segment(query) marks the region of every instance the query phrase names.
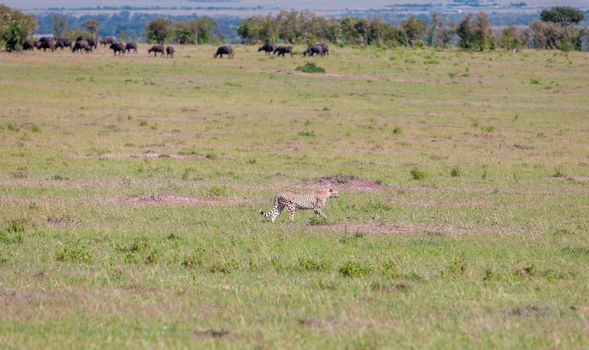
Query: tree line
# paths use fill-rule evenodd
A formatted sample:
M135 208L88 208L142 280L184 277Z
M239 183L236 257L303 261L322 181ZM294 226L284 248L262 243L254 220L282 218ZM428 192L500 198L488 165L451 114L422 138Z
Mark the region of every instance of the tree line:
M516 49L526 46L543 49L580 50L583 37L589 35L587 29L578 28L577 24L584 20L584 14L575 8L559 6L543 10L540 14L540 18L534 21L526 28L509 26L497 31L491 28L486 12L468 13L457 23L437 13L432 13L430 23L412 16L396 25L390 24L378 18L362 18L346 17L339 19L328 19L309 12L283 11L275 16L252 16L242 21L236 30L243 43L276 42L281 41L292 44L326 41L339 45L375 45L393 47L405 46L410 47L426 45L436 47L445 47L455 42L460 48L474 50L496 49L498 46L506 49Z
M429 23L414 16L393 25L378 18L364 18L346 17L337 19L323 17L304 11L282 11L275 16L254 16L242 20L237 27L237 34L243 43L280 42L291 44L306 44L318 42L330 42L337 45L364 46L372 45L392 47L420 47L426 45L434 47L445 47L456 44L460 49L481 50L501 48L516 50L522 47L531 47L543 49L580 50L584 37L589 36L589 30L576 26L585 19L583 13L575 8L559 6L541 11L539 18L526 27L509 26L496 31L491 28L487 13L466 13L458 23L434 12ZM224 42L225 34L218 34L218 22L210 17L204 16L175 22L166 17L154 18L146 22L142 35L147 41L157 43L200 44ZM22 50L22 43L33 34L37 26L36 17L0 4L0 44L9 51ZM66 17L51 15L51 31L55 37L73 39L81 36L97 39L101 24L99 18L87 17L75 28L70 29ZM124 31L119 31L118 40L124 41L128 38Z

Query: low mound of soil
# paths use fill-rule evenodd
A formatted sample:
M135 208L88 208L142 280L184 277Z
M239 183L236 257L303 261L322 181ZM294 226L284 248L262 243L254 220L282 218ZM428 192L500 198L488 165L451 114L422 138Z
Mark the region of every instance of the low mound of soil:
M164 195L155 194L151 195L127 196L116 197L111 200L117 203L140 204L144 203L167 204L190 204L213 205L227 205L225 206L244 204L258 204L257 202L244 199L233 199L214 197L198 197L174 195Z
M324 188L329 187L350 189L363 190L372 190L379 189L385 186L385 185L358 177L353 175L345 174L339 174L335 175L325 176L315 180L305 182L299 185L302 187L307 187Z

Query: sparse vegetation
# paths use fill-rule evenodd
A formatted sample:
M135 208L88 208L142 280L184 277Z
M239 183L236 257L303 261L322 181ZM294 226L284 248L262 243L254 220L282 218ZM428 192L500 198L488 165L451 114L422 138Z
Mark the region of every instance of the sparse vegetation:
M523 49L518 53L398 47L390 51L385 44L366 48L332 47L330 57L313 59L331 73L306 76L292 72L305 58L267 59L250 46L237 46L235 60L213 61L213 46L181 46L174 60L147 58L145 45L140 43L140 54L119 59L102 46L92 54L0 52L0 77L7 87L0 90L0 301L0 344L16 348L358 348L585 348L588 343L586 282L589 278L586 214L588 210L586 102L578 88L589 79L585 52L564 53ZM322 211L328 219L316 218L312 210L297 212L292 223L284 210L275 223L259 215L258 210L270 211L277 191L307 192L332 186L341 196L330 200ZM530 78L539 78L541 85L530 84ZM293 44L299 53L305 46Z
M312 62L307 62L302 66L298 66L295 70L300 71L306 73L326 73L325 69L319 66Z
M420 168L414 168L412 169L411 169L410 173L413 180L421 180L426 178L427 174L425 170Z

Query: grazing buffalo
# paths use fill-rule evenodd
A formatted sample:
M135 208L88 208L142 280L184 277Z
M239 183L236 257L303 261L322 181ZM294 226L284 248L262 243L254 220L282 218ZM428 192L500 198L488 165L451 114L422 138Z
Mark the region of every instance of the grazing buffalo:
M100 41L100 45L103 46L109 46L115 43L116 42L114 38L108 37L101 39Z
M280 46L275 49L273 53L278 55L278 57L283 56L284 58L286 53L287 55L287 53L291 55L292 58L293 54L293 47L291 46L286 47L284 46Z
M232 58L233 58L234 54L233 48L230 46L222 46L220 47L219 47L214 55L214 58L220 57L223 58L223 55L227 55Z
M168 57L173 58L175 50L173 46L167 46L166 49L166 57Z
M23 42L22 47L23 45L23 50L27 51L32 50L34 50L35 46L34 47L34 42L27 40Z
M92 49L97 49L97 43L95 39L87 39L89 47L94 48Z
M325 44L320 44L316 45L311 45L304 51L303 55L306 56L310 56L319 55L324 56L329 54L329 49L327 45Z
M77 52L77 51L81 52L83 51L90 52L92 49L89 45L88 41L83 39L81 40L77 40L72 48L72 52Z
M62 38L58 39L55 45L56 48L59 48L63 50L63 49L67 47L70 48L72 44L70 40L66 38Z
M37 40L33 42L33 46L38 49L40 50L41 48L41 42Z
M155 58L157 55L157 53L161 53L162 57L164 54L164 49L163 45L153 45L148 51L148 55L153 52Z
M273 53L276 49L276 45L271 43L265 43L264 45L258 48L258 52L263 51L265 52L265 55L269 55Z
M138 51L138 47L136 43L135 42L131 42L126 44L125 49L126 52L130 53L132 49L136 54Z
M119 56L124 54L126 49L125 44L119 43L113 43L110 45L110 49L113 50L114 55L116 56L118 52Z
M40 39L40 44L39 49L43 49L43 51L47 51L45 50L50 49L53 53L55 50L56 46L55 41L54 41L51 39L41 41Z

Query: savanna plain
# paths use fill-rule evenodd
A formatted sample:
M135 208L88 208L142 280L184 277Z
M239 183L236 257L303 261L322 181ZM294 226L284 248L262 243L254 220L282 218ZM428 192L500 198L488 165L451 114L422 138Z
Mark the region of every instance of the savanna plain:
M237 46L234 59L212 59L215 47L177 47L175 59L148 57L143 45L139 54L114 57L105 47L90 55L65 52L0 53L0 348L290 348L318 349L433 348L589 348L589 53L540 51L470 53L456 50L333 48L329 58L271 58L257 52L255 47ZM320 219L310 211L297 211L292 223L284 211L273 224L257 213L271 209L276 191L304 192L329 187L339 190L340 198L330 199ZM295 70L310 61L326 69L326 73L306 73Z

